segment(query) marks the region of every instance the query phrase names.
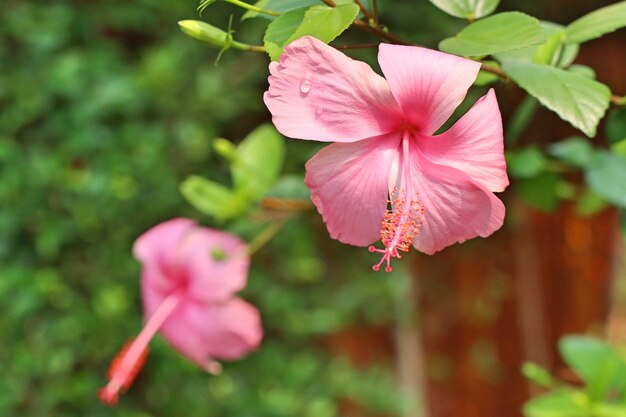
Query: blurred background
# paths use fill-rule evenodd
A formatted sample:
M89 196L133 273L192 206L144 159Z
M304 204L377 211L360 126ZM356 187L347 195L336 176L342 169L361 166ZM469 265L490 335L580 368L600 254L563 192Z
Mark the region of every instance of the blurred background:
M228 164L213 151L212 140L220 136L237 142L270 117L261 100L266 84L268 58L264 55L227 51L215 66L216 52L185 37L176 26L177 20L198 18L195 2L99 0L36 2L5 0L0 15L0 358L0 416L263 416L334 417L380 416L485 417L516 416L534 389L522 376L519 366L529 359L557 372L565 371L555 348L562 334L588 332L623 341L624 249L618 210L607 205L586 211L568 201L537 199L516 182L502 196L509 210L505 227L487 240L474 240L429 257L412 253L391 275L370 272L375 259L363 249L347 247L329 239L319 216L311 209L291 219L276 238L254 256L249 286L242 295L261 309L266 335L261 349L241 361L227 365L221 377L208 376L177 355L161 338L155 338L147 366L116 409L106 408L95 399L111 359L125 340L139 332L142 320L139 292L139 266L130 253L135 238L154 224L178 216L195 217L207 225L217 225L186 204L178 190L179 183L192 173L228 184ZM431 47L465 24L442 13L425 0L379 1L383 20L397 35ZM621 93L626 92L626 34L622 31L584 45L577 62L595 67L599 79ZM610 1L503 1L499 10L520 10L545 20L566 23ZM553 114L539 109L520 134L519 143L542 146L577 133ZM259 45L266 22L259 19L238 24L239 10L228 4L214 4L202 18L225 29L232 13L237 39ZM284 173L301 179L305 162L320 148L320 144L288 140ZM524 96L515 86L498 84L496 88L506 122ZM222 226L249 238L260 228L253 217ZM376 42L368 35L350 29L339 43ZM350 55L376 65L373 50L349 51ZM572 172L567 178L572 184L582 183L581 173ZM486 90L476 88L467 100L470 104ZM606 146L602 128L593 146Z

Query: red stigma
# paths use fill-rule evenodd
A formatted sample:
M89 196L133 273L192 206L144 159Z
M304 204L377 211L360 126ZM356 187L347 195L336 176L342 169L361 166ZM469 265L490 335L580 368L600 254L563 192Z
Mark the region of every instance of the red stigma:
M134 339L131 339L126 342L112 361L109 369L107 373L107 378L109 382L106 386L98 390L97 397L104 403L110 406L117 405L119 393L127 391L130 387L146 362L148 354L148 348L145 348L134 362L127 363L127 354L130 348L133 343Z

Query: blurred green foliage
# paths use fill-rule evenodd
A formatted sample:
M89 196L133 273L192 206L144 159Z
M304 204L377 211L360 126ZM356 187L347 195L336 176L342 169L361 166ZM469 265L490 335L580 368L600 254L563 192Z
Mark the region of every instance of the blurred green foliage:
M261 309L267 336L260 350L239 363L226 364L224 375L212 378L178 356L161 338L154 340L148 364L117 409L109 409L95 400L96 389L104 384L108 363L126 339L138 333L142 320L138 286L140 269L130 253L134 239L153 224L177 216L197 217L210 226L212 221L184 203L177 185L191 173L231 185L227 161L213 151L212 138L222 136L238 142L269 116L262 103L268 60L264 55L226 53L217 67L214 63L216 52L186 38L175 24L180 19L197 18L193 3L150 0L95 2L62 1L38 4L7 0L0 15L0 300L0 361L3 373L0 383L0 416L122 415L127 416L338 416L341 399L349 399L369 409L392 412L398 405L388 368L382 364L356 371L343 358L333 358L325 347L328 336L354 324L382 326L394 319L399 280L367 272L368 252L329 243L319 217L312 211L289 223L272 243L255 256L249 286L243 295ZM292 185L302 174L302 165L319 146L301 143L287 146L286 172L292 175L280 180L273 192L280 196L302 190ZM263 221L249 220L229 226L249 240L264 227ZM263 36L253 22L237 32L238 38L254 43ZM226 23L233 7L217 4L210 16Z

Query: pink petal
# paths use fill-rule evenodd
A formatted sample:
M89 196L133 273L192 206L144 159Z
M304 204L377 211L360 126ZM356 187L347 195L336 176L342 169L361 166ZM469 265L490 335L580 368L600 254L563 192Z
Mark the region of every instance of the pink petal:
M197 226L193 221L186 219L175 219L157 225L142 235L134 245L135 256L142 262L142 287L150 286L155 288L163 298L177 291L183 292L185 297L204 302L226 300L246 285L249 261L246 251L246 244L234 235L215 230Z
M247 282L249 266L249 257L246 251L248 246L237 237L231 234L207 228L197 227L185 237L178 249L178 258L179 268L184 272L186 279L185 292L187 297L200 302L213 302L225 300L230 297L236 292L244 288Z
M306 174L305 181L311 192L311 198L325 222L331 237L345 243L358 246L365 246L379 239L381 224L387 205L389 172L394 157L397 153L401 137L399 133L395 133L347 144L338 143L329 145L317 153L306 165Z
M175 310L163 325L160 331L169 343L184 356L204 369L214 359L235 360L256 349L260 343L263 334L259 312L255 307L239 298L233 298L221 304L206 303L184 302ZM147 317L156 307L150 302L154 297L144 295L144 310Z
M417 140L419 148L427 159L434 163L455 168L471 176L474 181L478 182L491 191L503 191L509 183L506 171L506 164L504 156L503 141L502 121L494 90L490 89L487 95L481 98L454 126L444 133L435 137L421 136Z
M335 49L312 37L306 36L295 41L286 47L279 64L273 61L270 65L269 89L264 96L265 103L272 114L274 124L281 133L292 138L339 142L350 142L379 135L390 132L399 120L398 107L385 80L377 74L365 63L353 60Z
M142 281L149 280L153 286L160 288L163 293L167 294L172 292L180 285L183 278L177 267L177 249L180 242L194 229L195 221L182 218L177 218L159 224L148 230L137 239L133 247L133 253L136 259L142 263Z
M411 181L425 210L422 227L413 241L413 246L420 251L428 254L432 254L450 245L464 241L478 236L487 237L502 226L505 212L505 207L497 197L482 185L476 182L468 175L454 168L434 164L427 160L416 146L411 146Z
M432 50L418 47L384 44L380 44L378 60L395 98L402 109L405 118L423 134L431 135L440 128L462 101L477 75L481 65L477 62Z

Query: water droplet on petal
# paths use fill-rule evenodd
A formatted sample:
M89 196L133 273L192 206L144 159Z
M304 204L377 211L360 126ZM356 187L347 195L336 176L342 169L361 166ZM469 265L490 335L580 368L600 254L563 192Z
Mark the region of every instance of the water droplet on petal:
M316 111L316 115L319 116L323 113L324 109L323 105L321 105L317 107Z
M300 85L300 89L301 93L306 94L307 94L310 92L311 88L311 82L309 78L307 77L302 81Z

